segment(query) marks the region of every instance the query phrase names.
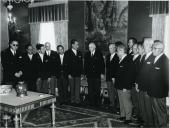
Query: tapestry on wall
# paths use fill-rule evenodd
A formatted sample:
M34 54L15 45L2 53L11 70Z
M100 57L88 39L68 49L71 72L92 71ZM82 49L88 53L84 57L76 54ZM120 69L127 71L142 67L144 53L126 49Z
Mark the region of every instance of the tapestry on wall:
M85 4L86 5L85 8L86 9L85 14L85 41L86 49L88 48L88 44L90 41L94 41L97 45L103 52L107 50L107 44L112 42L121 41L124 43L126 43L127 39L127 35L128 19L128 1L86 1Z

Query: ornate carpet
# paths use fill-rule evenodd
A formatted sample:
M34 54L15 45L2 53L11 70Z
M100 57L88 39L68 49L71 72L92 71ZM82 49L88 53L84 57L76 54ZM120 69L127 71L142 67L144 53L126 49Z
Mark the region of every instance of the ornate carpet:
M64 127L68 128L73 127L110 127L108 128L115 127L135 127L137 126L133 123L129 125L126 125L121 122L118 120L116 119L120 116L116 115L114 115L111 113L103 112L90 109L83 108L70 106L68 105L63 105L61 106L57 106L56 109L56 127ZM49 107L49 106L46 107L37 109L23 114L23 127L51 127L51 111Z

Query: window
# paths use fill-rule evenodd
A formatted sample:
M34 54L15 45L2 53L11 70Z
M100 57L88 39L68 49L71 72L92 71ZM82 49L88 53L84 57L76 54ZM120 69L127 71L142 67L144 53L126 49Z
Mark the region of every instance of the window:
M54 23L50 22L46 23L42 23L41 22L40 27L39 41L41 41L38 43L45 44L46 42L50 42L51 44L51 49L55 51L56 51L55 36Z

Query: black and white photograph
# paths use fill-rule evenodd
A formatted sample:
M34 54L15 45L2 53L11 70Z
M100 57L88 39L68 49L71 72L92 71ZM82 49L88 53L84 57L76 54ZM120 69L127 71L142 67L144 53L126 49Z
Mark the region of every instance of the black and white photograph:
M169 68L170 46L170 0L64 0L0 0L0 37L1 41L0 46L0 127L5 128L75 128L140 128L169 128L169 109L170 103L169 94Z

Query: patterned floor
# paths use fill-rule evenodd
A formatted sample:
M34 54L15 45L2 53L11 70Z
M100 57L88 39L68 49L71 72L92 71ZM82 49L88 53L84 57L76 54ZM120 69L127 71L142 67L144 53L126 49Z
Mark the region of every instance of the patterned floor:
M117 121L118 115L114 115L110 113L92 110L93 109L86 109L78 107L75 107L67 105L64 105L56 107L56 127L63 127L67 128L74 127L95 127L93 128L100 127L109 127L107 128L116 127L137 127L136 124L132 123L131 125L126 125L121 122L120 123L118 119ZM36 110L31 111L24 114L23 115L23 126L26 127L51 127L51 112L49 108L47 107L43 108L40 108Z

